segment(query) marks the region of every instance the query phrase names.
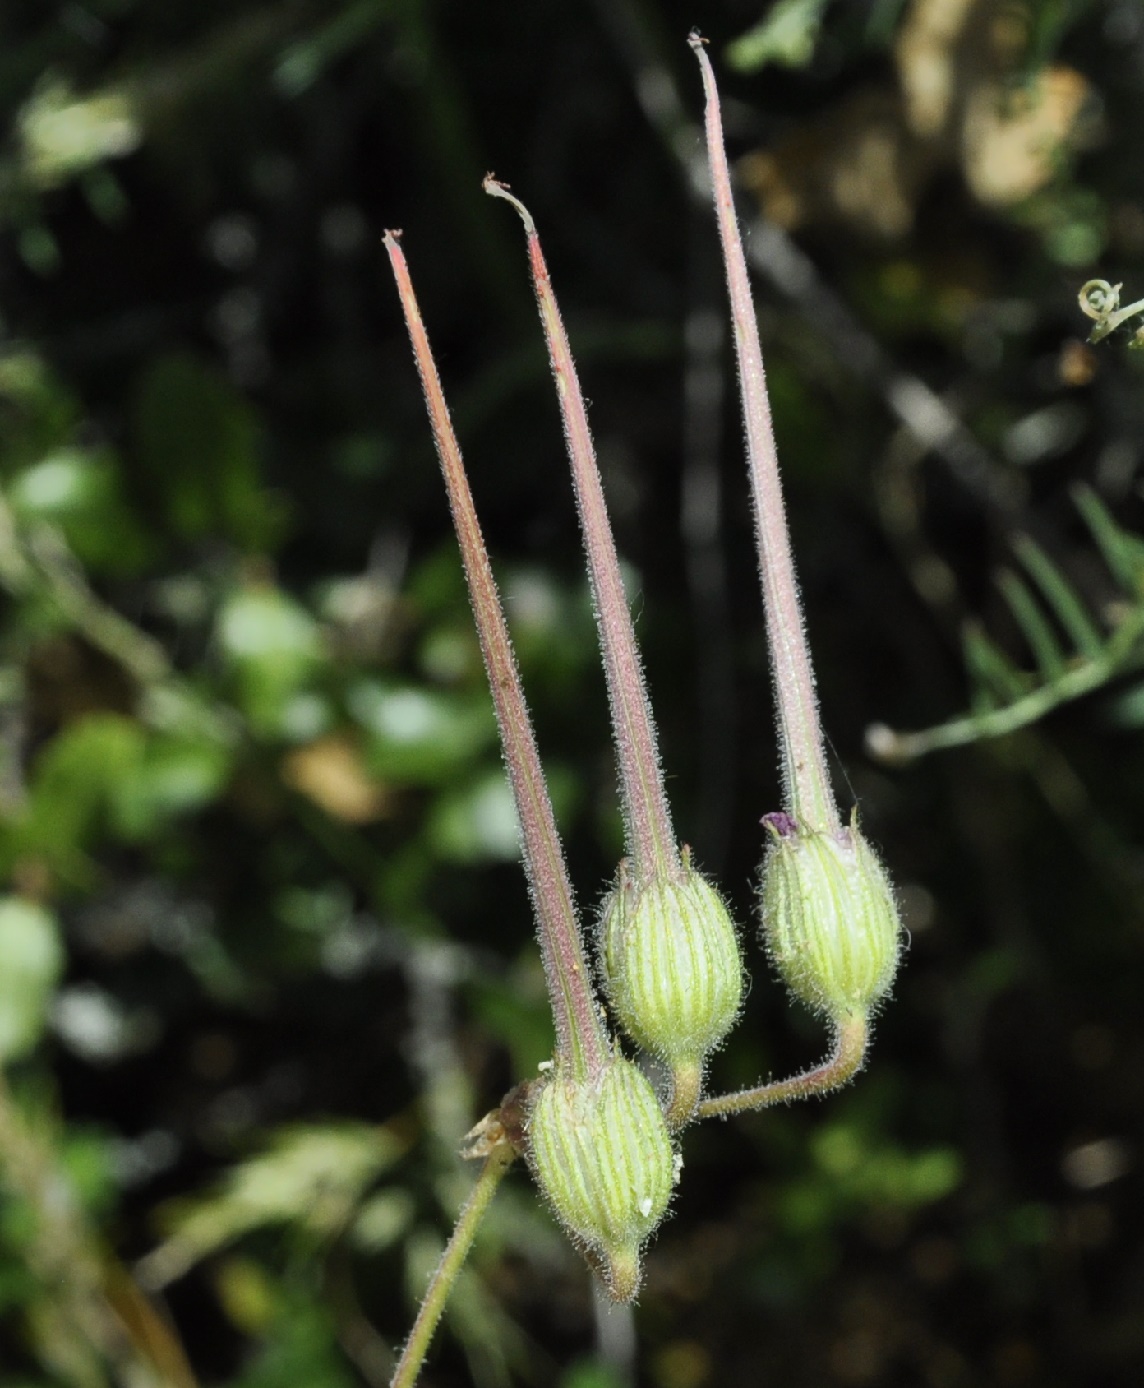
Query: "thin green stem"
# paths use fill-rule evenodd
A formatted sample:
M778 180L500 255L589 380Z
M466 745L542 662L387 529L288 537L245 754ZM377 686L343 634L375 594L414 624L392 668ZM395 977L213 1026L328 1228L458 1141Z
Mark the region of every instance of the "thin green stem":
M392 265L424 393L448 494L520 824L526 874L537 918L541 951L555 1022L558 1063L582 1078L601 1074L610 1051L593 993L558 834L505 620L446 403L403 253L393 232L386 232L384 242Z
M515 1158L515 1152L509 1143L497 1145L487 1158L475 1185L460 1213L442 1258L431 1278L412 1330L404 1347L390 1383L390 1388L412 1388L416 1381L448 1299L474 1241L476 1233L500 1182Z
M608 516L584 401L567 336L533 219L523 204L490 174L483 183L485 192L509 202L519 214L526 232L531 271L559 400L594 599L618 757L630 851L637 880L643 882L656 875L680 876L683 868L672 828L645 682Z
M696 1117L702 1119L752 1111L825 1093L842 1086L861 1070L866 1056L869 1039L869 1025L866 1016L851 1016L837 1023L834 1051L821 1065L786 1080L774 1082L734 1093L705 1099L698 1106Z
M1057 707L1101 688L1136 659L1140 640L1144 633L1144 608L1135 610L1113 634L1100 657L1075 665L1059 678L998 709L966 715L928 729L912 732L898 732L882 724L871 725L866 732L866 746L871 755L890 763L904 763L934 752L1004 736L1036 722Z
M670 1132L678 1133L696 1117L703 1083L703 1069L700 1063L677 1063L672 1069L670 1101L665 1108L665 1120Z
M763 594L777 706L786 801L799 826L818 832L838 832L842 826L827 774L812 668L807 648L784 507L759 334L736 215L724 144L718 93L703 39L693 32L689 41L700 63L706 98L706 142L729 292L740 381Z

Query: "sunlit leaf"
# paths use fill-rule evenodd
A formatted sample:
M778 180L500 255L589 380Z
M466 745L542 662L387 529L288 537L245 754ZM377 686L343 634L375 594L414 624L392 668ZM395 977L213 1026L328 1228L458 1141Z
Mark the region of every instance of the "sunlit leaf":
M214 1193L189 1202L171 1213L172 1235L144 1260L142 1271L147 1285L160 1286L178 1277L199 1260L254 1229L268 1225L292 1224L318 1237L328 1237L340 1231L351 1218L366 1188L396 1161L404 1149L402 1143L385 1128L343 1123L285 1129L273 1137L267 1150L235 1166Z
M165 826L172 818L199 810L217 798L227 780L232 766L230 749L209 738L173 733L153 734L147 738L141 758L130 774L117 784L114 791L118 825L127 838L143 839Z
M828 0L778 0L763 19L753 28L742 35L727 47L726 58L730 66L744 72L755 72L771 62L790 67L802 67L811 59Z
M349 709L367 735L366 762L372 773L387 781L433 784L452 778L495 741L495 719L486 693L463 695L406 685L386 684L373 680L362 680L353 685L347 695Z
M20 852L39 856L67 875L83 870L83 858L100 832L122 829L120 792L137 773L145 755L146 733L140 724L122 715L102 713L89 715L67 726L44 748L34 766L27 808L15 831Z
M24 520L47 520L59 526L68 545L78 560L99 573L125 574L137 572L153 559L156 548L124 501L114 459L67 446L53 452L19 474L12 483L9 493L14 513Z
M10 895L0 898L0 1061L8 1062L28 1053L36 1046L43 1032L52 996L63 970L64 952L55 915L39 904Z
M282 735L291 702L318 667L323 655L319 625L304 607L277 588L266 584L239 588L226 599L218 612L217 629L219 646L237 676L240 701L248 718L259 732Z

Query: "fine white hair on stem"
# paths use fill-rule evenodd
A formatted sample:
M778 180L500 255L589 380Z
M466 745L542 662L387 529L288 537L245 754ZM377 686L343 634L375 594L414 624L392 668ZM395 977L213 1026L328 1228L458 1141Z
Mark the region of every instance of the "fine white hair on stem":
M568 339L534 222L524 204L490 174L484 181L485 192L509 202L520 215L526 232L531 271L561 412L587 560L604 663L622 789L626 831L637 878L644 881L658 874L679 876L682 866L670 818L647 691L609 520L584 400Z
M714 74L701 37L694 31L688 40L700 64L706 97L705 129L714 200L724 258L736 348L762 586L776 700L785 794L789 808L802 825L822 831L840 831L841 823L828 778L813 673L808 652L786 520L758 328L737 219L724 144L719 99Z

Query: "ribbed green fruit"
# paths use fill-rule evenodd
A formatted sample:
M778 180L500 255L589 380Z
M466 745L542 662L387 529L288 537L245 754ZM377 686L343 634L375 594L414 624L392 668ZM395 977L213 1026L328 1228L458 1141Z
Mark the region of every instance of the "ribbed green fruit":
M675 1177L675 1157L660 1107L650 1083L632 1062L615 1057L596 1080L582 1080L556 1072L533 1100L527 1126L527 1153L535 1177L558 1218L602 1272L609 1294L617 1301L630 1301L639 1287L641 1246L657 1226L667 1207Z
M785 816L775 816L770 824L771 840L764 866L762 893L763 930L770 958L792 991L813 1009L836 1019L867 1015L891 987L899 957L901 930L892 889L879 859L855 826L833 833L804 832Z
M641 886L623 879L605 907L601 941L606 990L615 1017L634 1041L673 1067L699 1065L729 1031L740 1009L743 987L743 968L736 930L720 897L697 872L687 870L680 881L660 876Z

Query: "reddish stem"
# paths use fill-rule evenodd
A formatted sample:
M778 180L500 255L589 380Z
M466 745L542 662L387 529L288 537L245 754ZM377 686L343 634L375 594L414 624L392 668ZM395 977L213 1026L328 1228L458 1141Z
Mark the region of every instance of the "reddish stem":
M645 682L609 521L586 410L571 351L533 219L523 204L490 174L483 183L485 192L508 201L519 214L525 228L532 276L560 405L597 616L621 778L629 846L639 882L657 875L680 876L682 867L671 824Z
M841 822L828 779L812 669L807 648L784 507L759 334L734 205L724 144L718 93L703 39L694 33L688 39L700 63L706 98L706 140L734 328L767 628L777 706L786 802L802 828L823 832L841 830Z
M386 231L384 242L393 268L442 467L521 828L524 863L537 920L541 952L555 1020L558 1062L570 1065L573 1073L584 1078L601 1073L609 1052L590 982L561 847L506 625L457 442L404 257L395 232Z
M786 1080L773 1082L731 1094L713 1097L700 1102L696 1111L696 1118L722 1117L806 1098L831 1091L846 1083L861 1070L866 1056L869 1039L869 1026L865 1016L854 1016L844 1019L838 1024L834 1050L822 1064Z

